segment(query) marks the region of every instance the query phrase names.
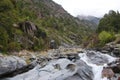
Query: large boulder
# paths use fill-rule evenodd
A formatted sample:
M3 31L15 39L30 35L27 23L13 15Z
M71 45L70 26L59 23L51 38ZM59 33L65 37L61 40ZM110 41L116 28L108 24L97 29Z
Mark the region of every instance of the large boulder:
M38 30L38 27L33 23L29 21L27 21L19 23L19 27L23 32L28 34L32 36L34 36L36 31Z
M110 67L114 72L115 73L120 73L120 59L117 59L117 60L110 63L108 63L108 67Z
M108 57L100 53L101 52L88 51L86 55L87 55L89 61L94 64L101 65L109 62Z
M59 59L57 60L53 60L48 63L45 67L41 68L40 67L38 64L34 69L33 69L23 74L15 76L15 77L7 79L10 80L64 80L66 78L75 74L77 70L77 68L76 64L75 64L69 60L67 59Z
M110 78L114 77L115 74L112 69L108 67L104 67L102 71L102 76L103 78L106 77L109 79L112 79Z
M22 59L16 56L10 56L6 57L0 57L0 75L5 73L13 71L17 69L22 68L22 67L27 65L25 61Z
M80 60L79 59L76 63L78 67L78 69L76 73L77 74L72 75L74 76L69 77L66 79L64 80L93 80L94 74L93 76L92 67L88 66L84 61Z

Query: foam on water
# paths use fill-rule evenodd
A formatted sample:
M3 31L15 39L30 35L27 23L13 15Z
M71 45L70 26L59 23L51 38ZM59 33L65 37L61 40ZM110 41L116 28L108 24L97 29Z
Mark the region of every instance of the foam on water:
M94 79L92 80L109 80L106 78L102 78L102 73L103 67L104 67L108 64L106 63L102 65L98 65L91 63L88 59L87 54L86 56L87 52L85 51L84 53L80 53L79 55L81 60L84 60L82 61L86 62L86 64L92 67L92 70L94 75ZM104 56L107 57L109 62L111 62L115 60L116 58L113 57L106 54L103 54L99 52L96 52L92 51L95 53L99 53L99 54Z

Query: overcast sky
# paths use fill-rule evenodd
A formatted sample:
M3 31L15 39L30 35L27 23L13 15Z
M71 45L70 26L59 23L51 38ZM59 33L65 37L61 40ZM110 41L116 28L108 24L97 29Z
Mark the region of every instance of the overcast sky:
M63 6L64 9L68 11L66 12L68 12L72 15L74 16L81 15L91 15L99 17L102 17L106 12L107 14L109 10L113 10L118 11L116 10L120 11L120 0L52 0Z

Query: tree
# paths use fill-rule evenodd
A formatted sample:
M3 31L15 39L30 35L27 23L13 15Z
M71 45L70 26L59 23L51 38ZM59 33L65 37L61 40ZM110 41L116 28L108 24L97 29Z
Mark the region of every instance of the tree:
M118 11L116 12L112 10L111 9L107 15L106 13L102 19L101 19L99 24L98 27L97 32L99 33L104 30L105 31L111 32L115 32L115 33L119 32L120 28L120 15Z
M108 32L104 31L103 31L98 35L100 36L98 36L100 41L100 45L104 45L104 44L109 42L113 40L114 40L115 36L114 38L114 35Z

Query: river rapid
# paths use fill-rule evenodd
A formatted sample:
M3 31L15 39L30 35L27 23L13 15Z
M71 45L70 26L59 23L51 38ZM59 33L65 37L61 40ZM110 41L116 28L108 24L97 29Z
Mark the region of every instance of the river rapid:
M99 53L101 52L89 51L85 50L81 53L79 53L79 55L80 59L75 62L73 62L65 58L58 59L52 60L44 67L42 68L41 69L39 65L38 65L33 69L25 73L18 75L14 77L5 79L6 80L110 80L106 78L108 77L102 77L102 73L103 67L106 67L108 63L115 61L117 58L111 56L107 54ZM116 78L112 78L111 80L117 80Z

